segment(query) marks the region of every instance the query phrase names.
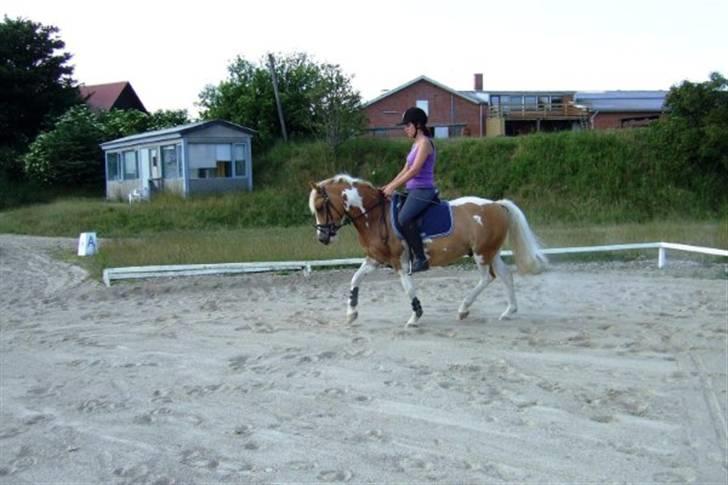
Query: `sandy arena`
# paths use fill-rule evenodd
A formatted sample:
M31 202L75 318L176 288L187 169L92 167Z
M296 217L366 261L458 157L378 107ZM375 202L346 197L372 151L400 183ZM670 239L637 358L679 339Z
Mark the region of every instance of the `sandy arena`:
M503 285L498 280L484 291L463 323L457 320L457 305L478 280L475 270L436 269L415 278L425 313L419 328L403 329L411 308L394 273L381 269L366 278L361 287L357 326L344 324L348 284L354 269L283 275L273 274L117 282L110 289L88 278L83 270L51 258L51 250L74 251L76 241L0 235L0 483L158 484L312 482L387 483L565 483L726 483L728 479L726 448L728 285L725 266L671 261L668 270L657 270L655 260L631 263L555 264L543 275L514 278L520 311L509 321L496 320L507 304Z

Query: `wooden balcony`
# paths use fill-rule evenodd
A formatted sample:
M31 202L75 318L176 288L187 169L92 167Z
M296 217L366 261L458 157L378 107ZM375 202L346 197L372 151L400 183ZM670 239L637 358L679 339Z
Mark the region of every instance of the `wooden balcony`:
M489 107L489 116L492 118L502 118L514 120L580 120L586 118L588 114L587 110L576 106L570 103L548 103L550 104L517 105L507 104L493 105Z

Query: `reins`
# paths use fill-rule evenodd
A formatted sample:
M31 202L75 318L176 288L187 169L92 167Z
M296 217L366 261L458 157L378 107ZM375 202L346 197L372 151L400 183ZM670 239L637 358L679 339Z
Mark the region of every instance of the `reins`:
M317 230L326 230L330 236L334 236L338 230L347 225L351 224L377 207L386 205L386 198L382 192L378 190L378 198L376 203L372 206L368 208L363 208L361 214L354 216L348 211L344 209L343 214L332 204L325 187L317 187L318 191L321 195L323 199L325 207L326 221L324 224L313 224ZM384 235L380 233L380 237L383 243L387 243L389 235L387 226L386 215L386 210L381 210L381 224L384 228ZM339 217L340 223L333 222L332 211Z

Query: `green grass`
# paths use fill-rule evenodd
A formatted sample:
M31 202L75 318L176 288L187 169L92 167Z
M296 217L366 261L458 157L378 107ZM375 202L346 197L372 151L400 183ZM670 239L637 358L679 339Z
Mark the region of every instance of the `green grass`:
M362 257L363 253L357 241L356 232L352 227L341 229L337 243L327 246L318 243L312 226L298 226L286 228L268 228L233 230L193 231L169 231L132 238L121 238L102 241L100 253L92 257L73 258L88 269L94 277L99 278L104 268L131 266L183 264L330 259ZM560 247L626 243L667 241L722 248L728 247L728 232L725 224L714 222L680 223L675 222L654 222L646 224L598 225L580 226L533 226L546 247ZM633 258L646 252L596 253L592 255L575 257L558 257L562 259L596 260Z

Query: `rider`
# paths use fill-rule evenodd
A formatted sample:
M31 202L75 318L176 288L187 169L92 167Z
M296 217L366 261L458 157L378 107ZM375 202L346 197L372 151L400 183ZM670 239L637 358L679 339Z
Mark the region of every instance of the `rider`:
M406 201L399 213L398 220L409 248L410 254L410 273L428 270L430 268L424 253L423 244L417 222L419 216L436 197L437 191L434 181L434 169L436 161L436 153L430 130L427 126L427 114L421 109L417 107L411 107L405 111L399 126L404 126L404 133L414 141L403 168L389 183L382 188L382 192L389 198L399 186L405 184L408 194Z

